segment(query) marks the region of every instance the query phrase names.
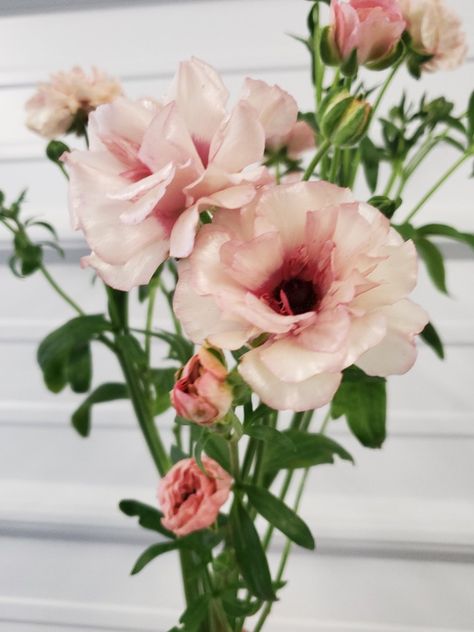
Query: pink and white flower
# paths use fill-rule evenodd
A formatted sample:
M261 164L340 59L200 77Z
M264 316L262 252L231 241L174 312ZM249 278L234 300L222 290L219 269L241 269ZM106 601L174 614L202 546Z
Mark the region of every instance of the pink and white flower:
M226 381L228 374L225 366L208 347L203 346L186 364L178 374L176 383L171 392L171 402L178 415L200 425L211 425L226 415L232 404L233 397L231 387Z
M194 458L180 460L173 466L160 482L158 490L158 500L164 515L162 522L163 526L177 535L182 536L210 526L215 522L221 506L227 501L232 484L232 478L217 462L206 456L202 456L202 463L207 474L200 469Z
M86 120L88 115L100 105L110 103L122 93L121 84L94 67L89 77L80 67L74 67L70 72L60 72L53 74L48 82L40 83L37 92L26 102L27 119L26 123L28 128L46 138L50 138L67 133L73 124L76 116L81 112Z
M398 0L350 0L346 2L342 0L331 0L331 30L336 48L341 59L346 60L356 48L358 64L362 65L372 62L377 62L389 56L399 42L405 28L405 23Z
M194 59L181 63L169 97L161 104L150 102L144 104L121 99L100 108L90 116L90 151L71 152L65 159L70 175L70 204L76 228L82 229L93 252L82 263L94 267L107 284L123 290L148 282L154 271L169 256L184 257L190 254L200 222L200 212L209 208L237 209L252 200L258 188L272 180L266 168L260 164L264 154L266 132L264 125L279 117L285 122L275 125L279 132L294 124L297 113L290 99L284 98L267 119L264 109L259 111L246 99L240 99L229 115L226 110L228 93L217 73L203 61ZM278 95L279 88L271 88Z
M454 69L463 63L466 57L467 49L466 37L462 27L462 23L458 15L441 0L400 0L402 10L408 26L408 31L411 36L414 47L422 53L434 56L422 66L424 70L431 71L446 69Z
M369 374L382 376L407 372L417 357L414 338L428 321L426 312L406 298L416 285L417 259L413 242L404 242L379 211L364 203L357 203L350 191L325 182L302 182L268 188L239 213L220 211L213 223L200 230L193 254L179 265L179 277L173 306L189 337L196 342L206 340L224 349L237 349L266 333L266 342L243 355L239 367L241 375L265 403L277 409L305 410L319 407L329 402L338 387L343 369L355 363Z

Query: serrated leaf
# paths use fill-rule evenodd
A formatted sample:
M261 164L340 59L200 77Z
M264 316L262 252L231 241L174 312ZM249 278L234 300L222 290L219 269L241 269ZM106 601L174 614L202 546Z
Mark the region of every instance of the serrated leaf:
M428 346L430 346L435 353L440 359L444 359L445 356L443 344L439 335L432 323L428 323L420 334L421 337L425 342Z
M364 446L372 448L380 448L386 438L386 379L379 377L368 376L359 368L352 366L344 371L342 382L331 403L331 416L335 419L344 415L352 432Z
M262 516L271 524L287 536L290 540L303 547L312 550L315 548L315 542L310 530L302 519L291 509L287 505L264 488L245 484L243 484L238 487L243 489L247 495L250 503L257 511Z
M75 411L71 417L71 421L73 426L81 436L85 437L89 435L91 422L91 410L94 405L127 398L129 397L128 389L126 385L121 383L106 383L99 386L93 391L89 395Z
M230 516L231 535L235 550L236 560L243 578L250 592L258 598L267 601L272 601L276 600L269 567L259 536L249 515L240 500L236 497Z

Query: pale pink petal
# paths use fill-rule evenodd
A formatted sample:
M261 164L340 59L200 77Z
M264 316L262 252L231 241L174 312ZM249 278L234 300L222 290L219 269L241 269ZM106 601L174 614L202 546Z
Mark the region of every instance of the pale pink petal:
M216 71L211 66L194 57L190 61L181 62L170 93L170 98L176 102L180 114L184 120L189 131L195 141L210 144L212 138L226 115L226 105L228 97L228 92Z
M257 111L259 120L264 129L266 140L276 135L285 135L289 133L297 119L298 107L293 97L276 85L271 86L263 81L246 78L241 95L241 99L246 101Z
M261 399L264 403L278 410L287 410L300 411L318 408L324 406L331 400L339 385L342 377L342 373L325 373L313 376L303 381L290 383L280 380L265 365L260 358L259 350L255 349L247 353L242 357L238 370L243 378Z
M168 245L166 241L159 242L150 244L122 264L111 264L101 259L95 252L81 259L81 266L94 268L103 281L109 286L124 291L128 291L135 286L148 284L152 276L161 263L165 260L168 255Z
M249 165L261 161L265 147L265 133L254 109L246 103L241 101L235 107L228 121L218 131L212 139L209 156L209 163L230 173L237 173Z
M186 257L191 253L200 218L198 208L194 206L181 213L176 221L171 232L170 241L170 256L180 258Z

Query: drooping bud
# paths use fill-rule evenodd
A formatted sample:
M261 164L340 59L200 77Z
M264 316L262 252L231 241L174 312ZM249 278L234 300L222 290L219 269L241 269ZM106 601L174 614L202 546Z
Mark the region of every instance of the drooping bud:
M371 107L367 101L351 96L347 90L344 90L335 95L329 95L322 104L320 112L321 127L321 131L324 137L337 147L350 147L355 145L364 137L370 120L371 112Z
M170 394L172 404L179 416L201 425L211 425L224 417L230 409L233 398L232 389L226 381L228 374L224 358L220 351L213 347L203 346L186 364L177 375L177 380Z

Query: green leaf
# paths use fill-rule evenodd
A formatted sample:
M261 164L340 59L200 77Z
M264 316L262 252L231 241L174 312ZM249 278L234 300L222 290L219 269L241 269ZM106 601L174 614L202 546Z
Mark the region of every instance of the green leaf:
M235 591L233 591L228 594L225 593L221 595L222 602L225 610L228 615L234 618L247 617L251 616L257 613L263 603L259 600L255 600L245 601L235 596Z
M82 403L73 414L71 420L73 426L81 436L85 437L89 435L91 422L91 409L93 405L121 399L125 399L129 397L127 386L121 383L105 383L96 388Z
M102 333L110 329L109 325L102 315L90 315L86 316L79 316L69 321L45 337L39 346L37 353L37 360L42 370L44 379L48 388L54 392L59 392L66 384L68 380L67 367L72 349L76 346L88 343Z
M221 436L215 433L210 433L206 442L205 451L207 455L219 463L227 472L231 471L228 442Z
M443 344L439 335L432 323L428 323L420 334L421 337L425 342L428 346L430 346L435 353L440 359L444 359L445 356Z
M453 227L448 225L434 223L421 226L416 229L417 234L423 236L441 236L465 243L469 246L474 249L474 234L465 232L460 232Z
M276 599L272 584L269 566L259 536L249 515L240 500L236 497L230 516L230 523L232 538L235 550L236 560L243 578L250 592L258 598L267 601L272 601Z
M331 403L331 414L334 419L345 415L351 431L364 446L372 448L380 448L386 437L386 379L379 377L368 376L359 368L352 366L344 371L342 382Z
M175 377L177 369L173 366L168 368L156 369L150 369L150 374L151 380L155 389L155 393L154 414L157 415L161 414L171 407L171 403L170 396L170 392L174 385L175 381Z
M395 212L400 206L403 200L398 196L394 201L386 196L374 196L368 200L368 204L372 205L385 215L389 219L391 219Z
M429 275L433 283L438 290L446 294L448 293L446 285L445 270L443 256L439 248L430 241L422 237L417 237L414 242L419 255L423 260L426 266Z
M315 542L310 530L303 520L291 509L280 500L264 488L251 485L244 484L240 486L245 492L252 506L271 524L287 536L290 540L303 547L312 550L315 548Z
M126 515L130 517L138 517L138 524L146 529L155 531L171 539L175 539L175 535L162 526L161 520L164 515L157 509L149 505L133 499L125 499L119 502L119 509Z
M152 334L168 343L170 349L169 358L178 360L183 366L190 358L194 352L194 344L179 334L163 331L165 330L161 330Z
M261 425L252 425L250 426L245 426L244 433L253 438L274 445L278 445L283 449L295 452L296 448L290 437L286 434L277 430L273 427Z
M210 602L212 598L212 593L207 593L199 597L189 605L179 620L180 623L185 626L182 632L197 632L208 613Z
M468 104L467 115L468 124L467 128L467 132L468 142L471 143L474 141L474 90L470 96Z
M176 550L180 548L180 539L176 539L167 542L163 542L155 544L146 549L138 558L130 574L134 575L138 573L153 560L157 557L172 550Z
M381 157L381 152L367 136L360 142L360 154L366 180L370 190L373 194L377 186L379 169L379 165Z
M66 366L66 378L73 391L77 393L86 393L90 388L92 377L92 360L90 344L82 342L72 347L69 354Z
M308 433L294 429L290 429L282 433L290 439L295 447L295 449L291 451L277 444L268 445L264 455L264 471L268 473L275 473L282 469L291 469L311 467L317 465L333 463L335 454L344 460L353 461L351 455L341 446L331 439L322 434Z
M176 464L178 461L189 458L189 455L182 450L179 446L173 444L171 447L170 452L170 457L173 464Z

